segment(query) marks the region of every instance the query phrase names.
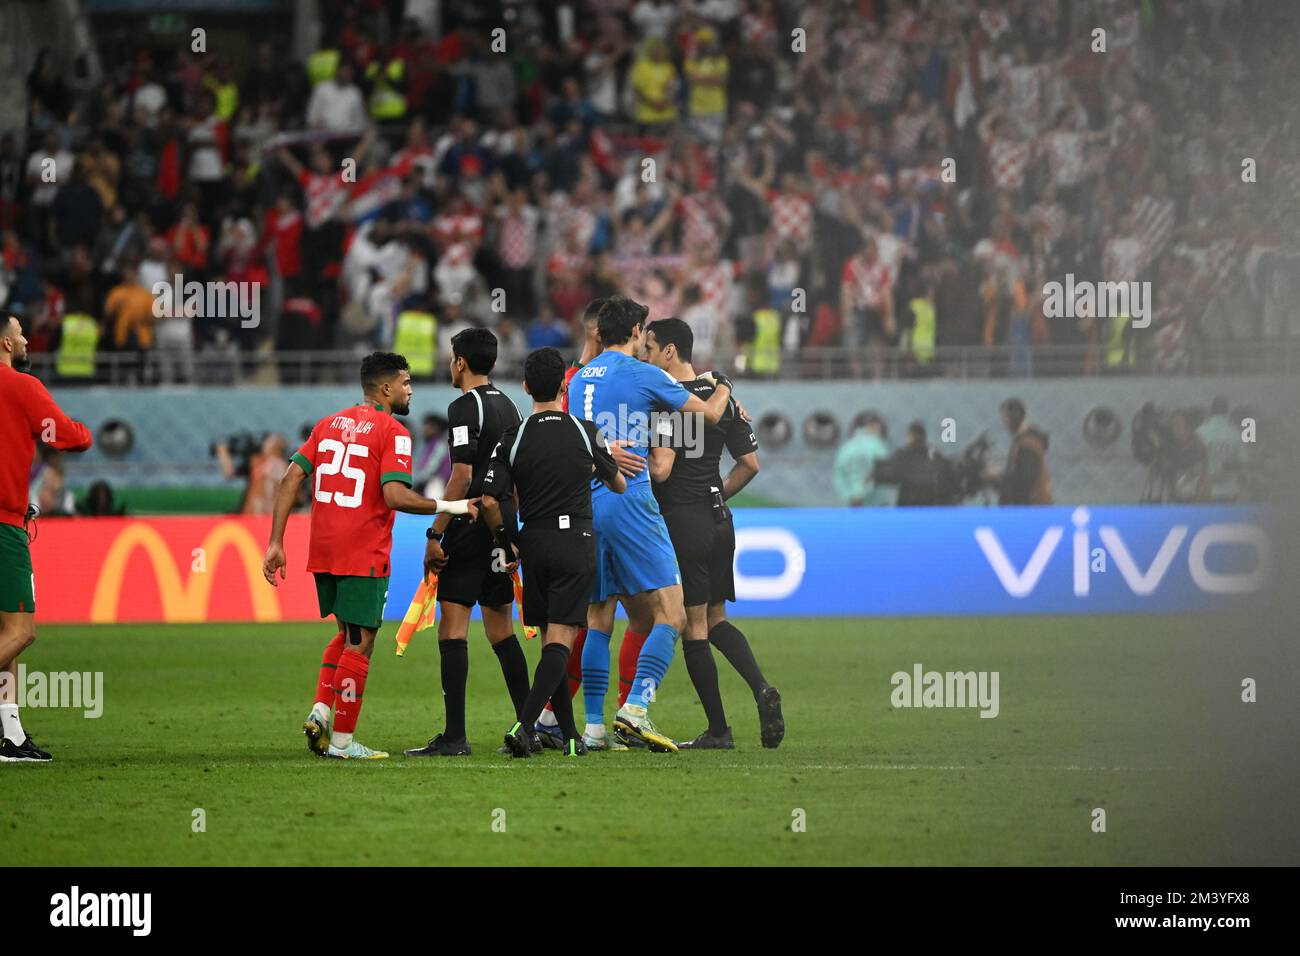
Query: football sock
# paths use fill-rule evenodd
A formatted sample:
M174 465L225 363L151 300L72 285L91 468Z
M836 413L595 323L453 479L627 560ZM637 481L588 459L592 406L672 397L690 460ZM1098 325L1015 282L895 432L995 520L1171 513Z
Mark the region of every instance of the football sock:
M626 700L626 706L646 707L660 686L671 664L678 635L676 629L666 624L656 624L647 637L638 660L638 665L632 688Z
M26 735L21 724L18 705L13 703L0 704L0 725L3 731L3 737L19 745L25 741Z
M554 716L558 723L562 734L568 740L579 736L575 722L572 698L563 692L566 688L567 677L561 679L552 693L552 701L558 700L558 704L554 708ZM568 658L572 658L571 651Z
M708 639L722 654L748 685L755 696L768 685L754 657L745 635L729 621L724 620L716 625L709 631Z
M705 640L686 640L683 644L683 654L690 678L699 697L709 723L709 733L715 737L724 733L727 727L724 709L719 687L718 673L709 642Z
M583 650L582 663L583 692L585 705L586 718L588 725L597 724L603 725L604 703L608 687L610 660L610 645L611 635L600 631L589 629Z
M530 730L538 718L545 703L553 695L565 698L565 694L556 694L565 678L566 667L570 651L561 643L548 643L543 646L541 656L535 670L532 685L517 716L525 731Z
M512 634L507 638L493 645L493 649L498 658L512 702L517 719L521 719L520 714L529 693L529 678L526 658L516 636ZM528 721L526 726L531 726L532 722Z
M571 698L577 695L582 683L582 655L587 632L586 627L579 627L576 632L575 638L567 664L567 688ZM548 701L539 720L543 725L551 726L557 723L553 715L553 703Z
M621 645L619 657L619 676L618 703L621 708L625 703L636 675L639 656L646 639L646 635L638 633L629 628L625 630Z
M468 672L468 660L467 639L439 640L441 680L444 698L445 718L444 736L453 742L466 737L465 714L466 687Z
M338 748L345 748L351 743L362 705L364 688L368 671L369 661L363 654L349 648L342 653L335 671L334 685L335 693L334 721L330 744Z
M567 680L570 697L576 696L582 684L582 656L587 633L587 627L582 627L577 630L567 666Z
M558 722L551 704L548 700L548 704L543 709L535 725L550 727L558 726ZM572 653L569 658L572 660Z
M318 684L312 712L319 716L321 711L319 705L323 705L324 717L328 718L330 708L334 699L333 682L336 668L344 647L344 635L340 631L327 645L323 653L318 678Z

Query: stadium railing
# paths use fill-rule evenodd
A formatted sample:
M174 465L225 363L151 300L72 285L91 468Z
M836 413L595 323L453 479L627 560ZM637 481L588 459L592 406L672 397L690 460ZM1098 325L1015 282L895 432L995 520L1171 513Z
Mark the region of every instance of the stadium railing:
M1132 375L1181 376L1250 375L1288 375L1300 372L1300 339L1280 339L1271 341L1202 343L1186 351L1177 363L1161 364L1144 357L1120 364L1107 363L1105 351L1088 345L1014 346L940 346L929 361L921 361L907 349L885 349L877 361L867 351L832 347L806 348L782 355L777 373L747 377L800 381L942 378L960 380L1101 377ZM102 352L96 356L96 371L93 377L62 377L56 373L57 356L51 353L31 353L33 371L39 378L62 387L81 385L147 386L163 384L238 385L351 384L365 349L234 352L198 351L182 362L146 353ZM501 357L497 374L518 374L523 353ZM743 352L732 361L717 364L746 376ZM438 356L432 380L447 379L442 355Z

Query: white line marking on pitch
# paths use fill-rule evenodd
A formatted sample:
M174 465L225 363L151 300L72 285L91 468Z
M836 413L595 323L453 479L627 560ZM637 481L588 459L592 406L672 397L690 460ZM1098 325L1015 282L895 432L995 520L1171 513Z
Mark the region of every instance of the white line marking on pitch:
M1037 772L1146 773L1173 771L1173 767L1096 767L1072 765L1044 767L1040 766L992 765L905 765L879 764L856 765L844 764L796 765L765 765L699 763L700 768L728 770L809 771L818 770L905 771L938 771L943 772L997 770L1007 770ZM509 769L514 765L510 763L491 763L449 762L440 765L467 769Z

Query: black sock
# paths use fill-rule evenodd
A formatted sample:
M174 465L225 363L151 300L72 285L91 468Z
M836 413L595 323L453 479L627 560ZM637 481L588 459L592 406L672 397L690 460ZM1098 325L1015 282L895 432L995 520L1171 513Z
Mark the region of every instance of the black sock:
M709 631L708 639L722 654L748 685L755 696L768 685L755 659L745 635L729 621L724 620L716 625Z
M718 673L708 640L684 640L683 645L683 653L689 676L699 696L709 723L709 733L717 737L726 731L727 725L718 682Z
M561 643L548 643L543 646L541 657L535 671L532 685L519 711L517 718L526 729L531 729L539 717L547 701L554 695L561 682L566 676L569 649ZM570 707L569 722L572 723L572 713ZM561 718L557 710L557 721Z
M516 636L512 635L492 646L498 658L510 696L518 720L529 693L529 678L525 656Z
M562 733L566 739L581 738L575 723L570 683L566 665L566 673L552 693L551 698L552 709L558 725Z
M444 736L453 741L466 737L465 715L466 688L468 672L468 660L467 639L440 640L438 644L440 652L441 679L446 717Z

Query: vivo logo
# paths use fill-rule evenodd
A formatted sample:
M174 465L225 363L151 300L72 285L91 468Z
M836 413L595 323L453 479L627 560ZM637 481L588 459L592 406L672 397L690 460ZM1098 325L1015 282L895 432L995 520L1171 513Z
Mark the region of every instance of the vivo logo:
M798 537L783 527L735 529L736 547L733 562L736 596L738 600L778 601L788 598L798 590L803 581L806 568L806 554ZM782 558L782 571L775 575L745 575L740 570L740 556L747 551L756 552L769 551L779 553Z
M1202 592L1214 594L1241 594L1259 591L1267 580L1270 552L1268 538L1260 526L1244 523L1217 523L1204 526L1191 535L1186 554L1188 570L1193 582ZM1187 525L1172 525L1150 563L1144 570L1139 566L1117 528L1111 524L1097 527L1097 536L1122 578L1136 596L1149 596L1157 590L1179 553L1191 530ZM975 528L974 536L994 572L1009 595L1023 599L1032 594L1067 530L1062 524L1047 527L1022 570L1017 570L1012 564L994 530L986 526ZM1072 550L1074 595L1088 597L1093 570L1088 509L1079 506L1072 514L1073 533ZM1206 565L1206 554L1217 545L1248 546L1255 552L1255 568L1246 572L1215 572Z

